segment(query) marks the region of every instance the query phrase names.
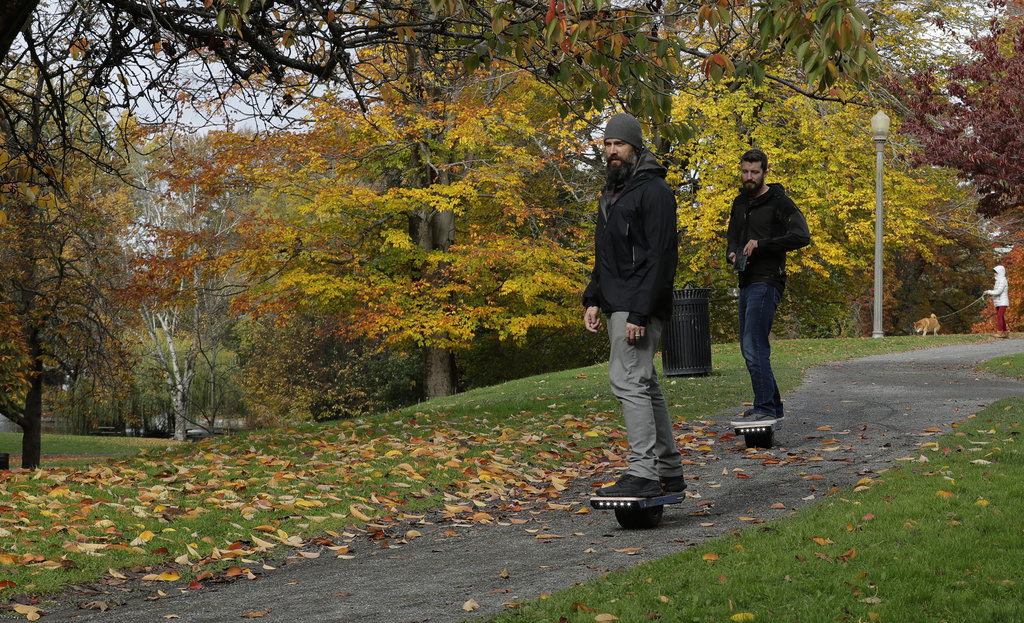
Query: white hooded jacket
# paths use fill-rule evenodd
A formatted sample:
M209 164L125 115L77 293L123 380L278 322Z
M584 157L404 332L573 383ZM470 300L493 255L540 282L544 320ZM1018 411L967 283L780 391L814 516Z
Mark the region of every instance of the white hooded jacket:
M995 282L993 289L985 291L985 294L993 296L993 303L995 307L1009 306L1008 283L1005 273L1005 267L1001 265L994 266L995 278Z

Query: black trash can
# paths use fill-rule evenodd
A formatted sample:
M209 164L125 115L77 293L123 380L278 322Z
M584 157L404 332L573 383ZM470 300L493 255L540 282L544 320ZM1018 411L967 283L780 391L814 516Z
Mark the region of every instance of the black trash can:
M9 453L0 453L0 470L8 470L10 461L9 462L10 457Z
M709 300L711 288L686 288L673 291L673 305L671 318L662 333L662 348L663 374L667 376L707 376L712 372Z

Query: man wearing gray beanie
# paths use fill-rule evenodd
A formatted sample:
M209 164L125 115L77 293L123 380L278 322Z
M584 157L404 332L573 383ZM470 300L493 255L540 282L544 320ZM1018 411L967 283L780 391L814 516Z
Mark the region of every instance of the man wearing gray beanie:
M595 260L591 280L583 295L585 328L596 333L601 327L600 311L606 315L610 342L609 385L622 406L630 450L627 471L615 484L597 489L597 495L616 497L653 497L668 493L681 493L685 488L680 452L675 443L671 419L653 364L664 322L672 315L672 293L678 253L676 198L665 180L667 170L643 144L642 127L635 117L624 112L611 116L605 127L606 184L600 197L595 240Z
M633 147L638 154L643 149L643 138L641 125L637 119L628 113L617 113L610 118L606 125L605 135L605 139L614 138L620 139Z

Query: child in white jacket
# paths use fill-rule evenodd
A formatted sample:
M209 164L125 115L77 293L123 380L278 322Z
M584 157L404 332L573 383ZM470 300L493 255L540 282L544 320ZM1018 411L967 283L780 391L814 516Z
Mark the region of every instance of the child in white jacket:
M1008 289L1008 281L1006 277L1005 267L1001 265L994 266L995 282L993 289L985 291L985 295L991 295L997 311L997 327L1000 337L1005 338L1009 337L1005 317L1005 313L1009 304Z

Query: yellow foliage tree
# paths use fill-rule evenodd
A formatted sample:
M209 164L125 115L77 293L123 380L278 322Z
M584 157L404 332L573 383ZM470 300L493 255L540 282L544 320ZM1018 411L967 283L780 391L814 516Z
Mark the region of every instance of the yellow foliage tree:
M696 139L678 148L672 155L682 165L674 169L672 181L689 192L689 199L681 197L680 224L684 232L679 280L713 286L721 292L736 285L724 256L724 235L732 200L739 191L738 170L740 155L753 146L769 154L768 182L781 182L807 218L814 245L788 257L789 274L804 275L818 283L806 296L834 300L840 289L868 294L873 273L875 189L875 155L868 118L876 111L865 107L817 101L764 87L734 91L711 85L697 94L681 94L676 98L675 115L695 119ZM898 250L911 249L928 258L932 245L947 242L926 224L937 210L960 204L963 193L942 170L915 170L904 166L898 156L908 146L899 142L897 119L888 152L884 180L884 247L887 260ZM857 298L842 292L844 300Z
M286 301L344 316L349 326L365 336L384 339L391 347L458 352L483 331L496 332L504 339L523 339L531 329L561 327L577 320L578 296L586 275L589 210L581 210L573 190L581 170L566 158L587 148L586 127L558 120L553 101L539 86L524 77L491 75L488 79L446 83L452 88L446 95L423 99L389 95L360 115L355 103L329 97L314 111L311 131L303 134L273 134L252 145L247 168L254 184L268 189L268 206L261 230L255 234L278 254L252 253L248 266L255 272L277 272L272 284L253 292L249 299L264 304ZM427 395L450 394L454 387L432 388L427 378Z

